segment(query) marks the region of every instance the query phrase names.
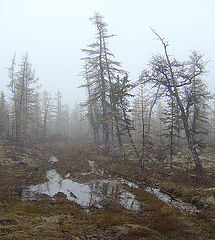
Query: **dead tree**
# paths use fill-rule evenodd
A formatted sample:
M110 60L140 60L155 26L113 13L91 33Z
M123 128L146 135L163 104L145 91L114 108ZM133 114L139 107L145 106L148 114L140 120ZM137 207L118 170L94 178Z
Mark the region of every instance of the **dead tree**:
M149 82L154 84L154 86L161 86L166 89L170 96L174 97L179 107L185 133L189 148L193 156L196 169L198 172L202 172L202 167L196 147L191 134L189 126L188 117L186 113L186 109L181 94L183 88L190 85L194 78L204 73L205 64L201 62L197 62L196 65L195 73L189 71L189 66L187 62L180 62L173 58L171 59L167 49L169 44L158 34L152 29L154 33L158 38L162 44L164 49L164 56L159 55L153 56L149 64L151 70L144 70L140 77L140 82L143 84L149 83Z

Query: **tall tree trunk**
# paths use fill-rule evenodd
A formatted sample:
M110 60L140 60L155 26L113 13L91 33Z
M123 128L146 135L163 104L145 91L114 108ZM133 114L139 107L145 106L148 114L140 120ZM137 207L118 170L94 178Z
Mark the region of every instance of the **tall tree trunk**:
M170 168L174 167L172 166L173 152L173 132L174 122L173 123L174 119L173 115L174 113L173 106L174 108L173 104L173 100L171 97L171 123L170 138Z
M102 93L101 92L102 98L101 96L102 101L103 119L102 125L103 131L104 140L105 146L105 152L108 153L109 151L109 128L106 117L107 117L106 100L106 90L105 86L104 69L102 63L102 36L101 32L99 33L100 49L99 61L100 75L101 79Z
M164 49L164 51L167 63L170 73L170 77L168 85L165 85L171 95L175 97L178 105L179 105L180 110L183 124L189 148L193 156L195 165L197 171L200 172L202 171L202 167L199 156L197 151L192 137L189 128L188 120L187 118L184 107L178 92L176 82L172 65L171 61L170 61L167 49L168 43L165 43L163 38L161 38L152 28L152 30L154 33L159 39L163 45Z
M152 102L149 110L148 121L148 125L147 129L148 133L148 137L150 137L151 124L152 112L155 105L158 99L158 94L160 90L160 84L157 89L156 93Z
M117 122L116 128L116 132L118 141L119 150L121 153L123 146L121 137L121 133Z
M110 100L111 116L111 150L113 155L114 151L114 127L113 123L114 117L114 113L113 96L113 89L111 76L110 72L108 59L107 56L107 50L104 36L103 39L103 45L105 57L106 66L107 70L109 83L110 89Z
M176 97L177 103L179 106L182 118L183 125L184 127L185 133L188 143L189 148L194 158L195 165L196 169L198 172L202 172L202 167L199 156L197 151L193 140L189 130L189 126L187 117L185 111L184 107L180 98L179 95L176 85L174 76L172 68L167 51L167 45L164 44L163 39L162 42L164 46L165 54L168 64L170 70L173 87L173 91L172 88L169 84L168 89L171 94L171 95Z
M111 151L113 155L114 152L114 126L112 121L111 126Z
M142 130L142 147L141 151L142 153L141 160L140 164L141 162L141 172L144 172L145 170L145 128L144 113L143 98L143 88L141 88L141 114ZM156 96L157 98L157 93Z
M141 172L144 172L145 170L145 125L143 120L142 122L142 146L141 153L142 151L141 162Z
M133 148L134 152L137 157L139 157L139 153L137 149L134 141L130 130L129 121L127 117L127 116L124 106L123 101L124 100L120 99L122 109L123 115L125 121L127 133L128 133L129 139Z
M198 153L195 146L194 142L190 133L189 128L188 120L186 116L184 108L180 98L177 90L175 86L174 91L174 93L170 87L169 90L172 94L172 95L176 97L177 103L180 109L182 120L185 132L185 133L187 140L189 148L194 158L194 160L195 166L197 171L200 172L202 171L202 167Z

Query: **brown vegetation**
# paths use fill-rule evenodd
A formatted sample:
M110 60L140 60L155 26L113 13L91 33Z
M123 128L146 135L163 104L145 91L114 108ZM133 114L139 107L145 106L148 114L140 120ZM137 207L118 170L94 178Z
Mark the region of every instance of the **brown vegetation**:
M88 144L72 144L68 142L51 142L53 143L32 144L19 154L19 161L13 158L12 153L13 146L4 147L5 156L8 160L0 170L1 181L0 184L0 193L1 199L0 210L1 214L0 221L0 231L1 239L82 239L148 239L213 239L214 233L213 227L215 222L214 209L214 204L211 200L214 195L214 190L210 188L213 182L207 180L207 176L202 175L202 181L190 174L184 177L183 171L175 170L164 175L164 169L160 168L157 172L148 170L146 175L142 176L135 160L122 161L119 155L108 155L104 153L102 148ZM91 171L87 159L93 159L101 166L115 176L123 176L128 179L142 183L141 188L137 189L126 187L129 191L134 193L141 205L139 212L127 210L118 205L114 201L104 202L102 210L92 206L89 213L75 203L71 201L64 199L59 196L58 200L47 199L35 201L21 201L21 192L24 185L31 183L36 183L45 181L45 171L50 168L47 161L50 156L57 156L59 161L53 164L62 175L69 171L76 180L82 181L79 173ZM150 193L144 191L145 184L154 184L158 182L160 187L174 196L197 205L202 210L198 215L190 216L186 216L179 211L169 206ZM93 179L96 177L92 174L85 177ZM206 204L201 204L204 197ZM30 160L25 162L25 158Z

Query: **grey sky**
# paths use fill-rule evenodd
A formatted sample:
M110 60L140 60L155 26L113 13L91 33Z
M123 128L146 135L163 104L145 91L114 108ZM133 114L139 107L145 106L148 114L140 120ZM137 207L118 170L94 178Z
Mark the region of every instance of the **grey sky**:
M109 32L118 35L110 41L110 48L115 55L116 59L122 63L122 67L130 73L131 80L136 80L152 54L157 53L162 51L162 46L155 38L150 29L151 26L170 42L169 52L181 60L185 58L189 55L189 50L196 50L205 54L206 59L210 60L208 67L209 72L206 77L211 89L215 89L215 33L214 29L215 19L215 0L209 0L107 0L0 0L0 74L1 84L0 90L5 89L8 82L7 71L5 68L9 66L15 51L17 56L17 61L27 50L30 60L38 75L43 89L54 91L59 90L62 92L65 102L73 105L74 103L84 99L84 90L76 88L82 83L82 79L78 74L80 73L82 64L80 60L82 55L80 49L83 48L94 40L95 31L89 19L97 11L101 13L104 17L109 26Z

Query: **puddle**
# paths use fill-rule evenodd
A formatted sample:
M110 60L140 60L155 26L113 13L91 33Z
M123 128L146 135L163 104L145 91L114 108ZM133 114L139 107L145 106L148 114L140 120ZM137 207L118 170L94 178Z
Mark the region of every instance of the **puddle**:
M129 192L122 187L122 185L126 185L133 188L139 188L139 185L133 182L127 180L123 178L117 178L111 175L107 172L102 169L93 161L88 160L89 164L91 168L91 172L81 173L83 175L95 174L107 178L104 180L93 180L89 182L85 183L79 183L67 178L71 175L68 171L63 179L55 170L47 171L46 176L48 180L46 183L40 184L34 186L32 185L25 188L22 195L22 200L37 200L39 194L46 194L55 200L56 194L61 193L65 194L67 199L73 201L84 207L96 206L94 207L102 208L102 203L105 199L109 199L118 201L121 205L127 209L132 210L140 210L140 203L135 199L135 195ZM168 194L164 193L158 188L146 187L145 190L146 191L153 194L161 200L169 205L174 207L178 209L182 212L186 214L194 214L200 211L190 204L182 202L180 199L175 200L171 198ZM54 156L49 158L49 163L54 163L59 160Z
M146 191L154 194L155 195L161 200L167 203L171 203L172 202L172 198L168 195L163 193L163 192L160 191L160 189L150 187L146 187L145 190Z
M62 193L65 194L68 200L71 200L84 207L88 207L93 205L97 207L102 207L101 202L106 199L111 199L119 201L122 206L128 209L133 210L138 210L140 206L138 202L135 200L135 196L131 193L122 188L116 180L97 180L91 181L87 183L78 183L69 179L63 179L55 170L47 171L46 175L48 182L40 184L34 186L32 185L25 188L22 195L23 200L38 200L38 194L45 194L55 199L55 195L58 193Z
M58 162L58 159L54 156L53 156L49 158L48 162L53 163Z
M146 191L153 194L159 198L159 199L163 201L169 205L174 207L178 209L183 213L188 214L195 214L199 212L199 210L195 207L192 205L188 203L183 202L179 199L175 200L176 199L172 199L172 197L167 194L164 193L159 189L158 188L146 187L145 190Z
M153 194L161 200L169 205L174 207L178 209L183 213L188 214L195 214L199 212L199 210L191 204L183 202L179 199L176 200L171 198L168 194L164 193L159 189L157 188L147 187L146 186L145 191L149 192ZM93 161L89 161L89 165L91 166L92 170L89 174L92 173L103 176L107 176L112 179L115 177L110 175L102 169L98 167L96 163ZM133 188L139 188L139 186L138 184L127 180L123 178L115 178L118 183L125 184Z
M122 178L117 178L117 179L121 184L125 184L129 186L130 187L135 188L139 188L138 184L135 183Z
M94 193L99 197L103 198L103 199L107 198L113 200L118 200L122 206L128 209L133 210L139 210L140 206L139 202L136 200L135 199L135 195L123 189L117 180L93 180L95 181L91 181L91 186L93 190L93 194Z
M139 186L135 183L127 180L123 178L117 178L111 175L110 174L99 167L98 166L96 163L96 162L88 160L88 162L91 168L91 172L81 173L81 175L86 175L95 174L103 177L107 177L108 178L117 180L118 183L128 185L130 187L135 188L139 188Z

